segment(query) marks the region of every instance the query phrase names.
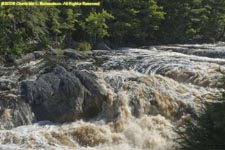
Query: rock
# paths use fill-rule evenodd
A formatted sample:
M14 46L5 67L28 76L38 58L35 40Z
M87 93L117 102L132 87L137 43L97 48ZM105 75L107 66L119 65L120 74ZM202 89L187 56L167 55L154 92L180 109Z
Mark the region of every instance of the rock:
M15 95L11 94L2 94L1 92L0 97L0 129L10 129L18 126L31 124L32 123L36 120L33 114L29 105L30 104L28 104L21 100Z
M64 122L73 121L80 118L87 119L93 117L98 114L101 110L101 105L105 97L104 93L96 81L89 81L92 80L97 80L87 73L82 73L86 76L82 78L75 76L82 74L78 72L74 73L69 72L61 66L58 65L52 68L49 68L42 74L40 76L37 80L33 81L28 81L26 80L21 83L21 94L23 99L31 105L32 109L36 116L37 120L48 120L56 122ZM91 91L91 87L96 88ZM85 79L81 81L81 79Z
M33 53L36 59L43 57L45 54L45 52L43 51L34 51Z
M38 120L48 120L60 122L69 121L75 120L79 116L82 111L82 107L84 92L84 88L77 77L73 75L66 71L63 67L58 66L50 70L49 70L40 76L38 80L34 81L25 81L21 83L21 95L27 102L31 104L33 110Z
M21 58L16 60L15 59L15 64L18 65L20 65L24 63L27 63L35 59L35 54L33 53L29 53L25 55Z
M13 67L6 67L0 66L0 76L6 75L7 76L12 73L15 69L14 65Z
M195 55L208 57L211 58L225 58L225 52L223 51L219 51L213 50L215 51L208 51L210 50L206 51L200 50L199 51L195 51L191 53L191 54Z
M29 53L23 56L19 59L14 60L14 62L16 65L20 65L26 63L30 63L28 62L33 61L37 59L42 58L45 54L45 52L43 51L34 51L33 53Z
M78 70L88 70L97 71L98 68L91 62L81 62L83 63L78 63L74 66L72 67L75 68Z
M64 53L63 54L68 57L70 58L79 60L85 58L82 54L77 51L76 51L72 49L68 49L64 50Z
M0 77L0 90L3 91L7 91L11 89L13 88L11 87L15 87L15 83L12 81L8 79L1 79Z
M130 50L132 48L128 47L119 47L121 48L117 48L117 50Z
M48 49L47 54L52 55L58 55L59 54L58 50L57 50L52 47L48 45Z
M97 76L96 76L93 74L86 71L74 71L74 74L79 78L81 82L85 87L88 91L89 92L85 92L84 99L85 107L83 107L83 111L89 114L93 117L93 116L97 115L96 112L101 112L102 106L102 102L106 101L107 97L107 92L103 88L97 81Z
M101 42L97 44L97 49L100 50L111 50L111 49L105 42Z
M153 51L157 51L157 49L156 48L151 46L151 47L148 48L148 50Z

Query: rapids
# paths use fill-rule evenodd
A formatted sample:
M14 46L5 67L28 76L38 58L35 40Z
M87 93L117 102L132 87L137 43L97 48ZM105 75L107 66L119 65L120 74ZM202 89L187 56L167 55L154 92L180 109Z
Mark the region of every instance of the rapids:
M94 59L80 60L77 62L75 67L83 70L87 70L95 74L98 78L98 82L107 92L107 99L102 106L102 112L98 116L88 120L79 120L68 123L55 123L48 121L40 121L33 124L21 126L8 130L0 130L0 149L7 150L41 149L54 150L58 150L65 149L70 150L74 149L79 150L173 150L180 146L175 143L177 135L174 129L182 124L182 120L189 119L193 116L200 114L205 102L216 102L225 88L223 78L225 74L225 59L220 55L211 55L206 55L216 53L225 54L225 45L222 43L219 44L158 46L142 49L132 49L132 48L110 51L93 51ZM25 64L35 70L35 65L42 63L42 59L35 62ZM36 80L33 76L29 80ZM10 78L15 78L13 73ZM86 69L90 67L96 69Z

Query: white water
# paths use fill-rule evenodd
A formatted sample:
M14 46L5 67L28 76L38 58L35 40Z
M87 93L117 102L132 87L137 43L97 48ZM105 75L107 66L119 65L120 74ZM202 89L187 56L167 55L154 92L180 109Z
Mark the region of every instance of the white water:
M63 124L55 124L47 121L25 126L18 127L11 130L4 130L0 131L0 149L24 150L25 149L40 149L57 150L66 149L70 150L74 149L79 150L174 150L177 146L174 139L178 136L173 130L182 123L182 120L189 119L189 114L199 114L205 101L216 101L223 89L215 87L224 85L219 80L225 73L225 60L217 58L216 59L183 54L175 52L153 51L135 49L131 49L126 51L118 51L112 56L108 56L109 60L103 64L103 69L100 69L94 73L99 77L99 82L108 92L108 100L104 103L102 113L97 117L88 122L80 120L71 123Z

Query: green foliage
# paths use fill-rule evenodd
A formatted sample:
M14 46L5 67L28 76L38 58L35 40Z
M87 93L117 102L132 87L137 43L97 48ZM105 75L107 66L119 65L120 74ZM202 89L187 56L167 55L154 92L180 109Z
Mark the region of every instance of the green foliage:
M49 12L48 15L50 19L48 19L48 23L50 35L52 37L53 41L57 47L58 45L59 47L58 41L59 43L59 36L62 32L61 29L62 23L60 21L60 16L59 18L60 10L53 7Z
M78 22L77 18L79 15L79 14L74 12L74 10L69 8L70 9L66 9L63 15L63 17L65 17L65 19L63 19L63 22L61 28L62 26L62 31L66 37L66 44L71 45L72 37L73 32L76 30L75 25L76 22Z
M64 21L66 22L63 22L62 27L64 29L70 31L68 32L75 31L75 22L77 22L77 19L75 18L77 18L79 14L74 13L73 9L67 9L65 15L65 20Z
M119 45L125 43L137 43L142 44L146 42L147 41L156 40L155 36L160 28L161 21L164 19L165 12L163 12L163 7L158 5L158 0L134 0L130 1L126 0L116 0L111 2L110 3L109 12L115 17L114 21L111 22L110 27L110 32L111 40L115 43Z
M85 19L85 21L83 25L83 29L87 32L87 34L89 37L92 43L94 44L99 40L103 39L104 37L109 36L108 31L107 33L108 26L106 22L107 20L115 18L113 16L106 11L105 10L101 10L103 11L98 13L96 12L91 12L89 16Z
M3 51L3 53L10 53L19 54L23 52L25 52L29 50L29 46L28 45L37 43L42 41L42 38L46 36L47 32L47 28L46 23L48 18L47 17L46 12L44 8L32 7L33 8L27 7L12 7L8 8L1 8L0 18L1 24L1 29L0 29L3 36L1 36L0 51Z
M165 20L163 21L159 36L162 37L162 43L176 43L199 42L213 42L225 39L224 38L225 26L224 14L225 16L225 1L221 0L186 0L182 1L178 0L170 0L170 3L166 0L159 0L161 6L162 4L166 13Z
M78 42L86 41L95 47L98 42L106 40L116 47L119 46L137 46L155 44L170 43L211 42L225 40L225 0L114 0L112 1L103 1L101 7L26 7L0 7L0 51L1 55L5 56L9 54L19 54L29 52L50 45L56 47L74 47L74 42Z
M90 51L92 48L90 43L86 42L81 42L83 43L79 43L77 48L75 48L79 51Z
M205 112L201 116L196 118L196 122L186 122L185 126L186 130L179 130L178 133L180 136L179 142L182 150L223 150L225 146L225 140L224 142L225 136L225 96L224 94L222 101L218 103L208 104L206 107Z

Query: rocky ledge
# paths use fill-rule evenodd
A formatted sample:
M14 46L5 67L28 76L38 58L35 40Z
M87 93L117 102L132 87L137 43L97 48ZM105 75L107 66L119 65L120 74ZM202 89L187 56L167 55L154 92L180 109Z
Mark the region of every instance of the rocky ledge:
M49 51L39 51L28 54L14 61L14 65L2 65L0 68L0 129L10 129L22 125L30 124L37 121L46 120L62 123L74 121L78 119L89 120L95 120L104 116L110 121L119 116L124 108L119 107L127 101L131 110L131 114L135 117L140 117L144 115L155 115L159 114L179 120L183 114L191 114L199 109L196 106L204 101L215 100L218 92L218 98L224 87L225 64L224 55L224 49L219 45L187 45L157 46L146 49L133 49L109 50L98 50L87 52L81 52L69 49L59 51L52 49Z
M15 65L10 67L4 67L0 68L1 75L0 80L0 129L10 129L17 126L29 124L42 120L49 120L55 122L70 122L81 118L84 119L90 119L97 116L100 111L101 113L102 104L107 98L107 93L103 86L99 82L97 76L91 71L94 66L87 63L81 63L80 59L87 59L89 53L80 53L74 50L68 49L62 53L54 54L55 55L42 52L36 52L28 54L20 59L15 60ZM36 55L41 53L41 55Z

